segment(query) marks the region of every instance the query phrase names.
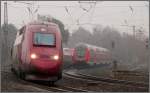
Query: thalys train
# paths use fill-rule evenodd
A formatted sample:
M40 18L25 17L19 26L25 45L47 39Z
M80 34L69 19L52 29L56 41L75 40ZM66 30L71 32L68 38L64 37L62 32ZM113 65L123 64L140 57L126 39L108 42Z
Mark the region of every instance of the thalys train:
M73 59L73 64L79 66L94 66L98 65L96 66L103 65L112 65L112 57L111 53L108 49L101 47L99 47L92 45L84 43L78 43L75 47L73 52L72 61Z
M62 44L61 33L59 28L58 25L55 24L50 22L43 22L33 21L35 22L30 22L30 23L24 26L17 32L16 39L13 46L12 51L11 53L13 62L12 65L12 71L16 72L22 79L31 80L42 80L47 81L54 82L62 78L62 73L63 55L63 51Z

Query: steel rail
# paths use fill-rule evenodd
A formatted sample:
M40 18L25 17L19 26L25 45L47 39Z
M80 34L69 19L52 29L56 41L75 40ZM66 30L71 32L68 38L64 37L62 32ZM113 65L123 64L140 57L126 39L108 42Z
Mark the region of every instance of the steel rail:
M140 76L145 77L143 76L144 74L145 73L141 73L136 71L131 71L119 70L115 70L117 71L113 71L113 73L124 74L125 75L129 75ZM145 76L149 76L149 74L145 74Z
M49 86L49 84L47 83L43 84L45 83L36 82L32 81L29 81L23 80L19 78L18 80L22 83L28 85L26 84L31 85L40 89L47 91L61 92L70 92L68 91L75 92L87 92L87 90L84 90L76 88L65 86L57 85ZM5 71L1 71L2 74L2 72L5 73L9 73L9 74L12 72Z
M102 81L107 82L114 83L127 84L139 86L144 87L148 87L149 85L149 84L141 82L130 81L126 80L115 79L111 78L99 77L88 75L81 73L77 73L80 75L92 80Z
M80 73L81 74L73 73L75 74L71 73L73 74L66 72L63 73L63 74L72 78L76 79L85 80L91 83L95 83L100 84L102 82L109 83L118 84L116 83L120 84L129 85L135 87L139 87L137 88L143 89L147 88L149 85L144 83L144 85L143 83L131 82L133 81L129 82L131 81L121 80L120 80L108 78L102 78L93 76L85 75L84 75ZM138 84L140 85L140 86L135 85ZM143 84L142 87L141 84L142 84Z

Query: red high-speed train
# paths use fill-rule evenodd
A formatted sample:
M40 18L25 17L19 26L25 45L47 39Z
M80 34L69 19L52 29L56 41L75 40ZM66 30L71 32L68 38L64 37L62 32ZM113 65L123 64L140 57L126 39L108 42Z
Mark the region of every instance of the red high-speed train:
M58 25L55 24L50 22L42 22L34 21L22 27L17 33L15 42L13 46L12 53L12 57L13 61L12 66L12 70L16 72L21 78L29 80L36 80L53 81L51 82L61 79L62 75L62 71L63 55L62 41L60 29L59 29Z
M82 65L87 65L91 66L98 65L108 65L112 63L112 57L111 53L108 49L100 47L99 47L92 45L84 43L79 43L75 46L74 50L72 60L73 58L73 64L75 65L79 65L77 66Z

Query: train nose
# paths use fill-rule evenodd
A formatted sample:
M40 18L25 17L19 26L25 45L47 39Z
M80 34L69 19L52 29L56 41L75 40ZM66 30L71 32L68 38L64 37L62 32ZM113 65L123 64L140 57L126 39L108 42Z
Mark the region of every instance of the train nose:
M61 62L57 61L53 61L41 60L35 60L31 62L31 69L36 72L46 74L54 74L58 72L61 67Z

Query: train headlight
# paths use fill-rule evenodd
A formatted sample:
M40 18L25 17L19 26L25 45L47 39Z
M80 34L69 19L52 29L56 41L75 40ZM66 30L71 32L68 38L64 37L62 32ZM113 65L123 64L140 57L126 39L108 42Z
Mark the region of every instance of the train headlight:
M57 55L55 55L51 58L54 60L58 60L59 58L59 56Z
M32 54L31 55L31 59L36 59L37 57L38 56L34 53Z

